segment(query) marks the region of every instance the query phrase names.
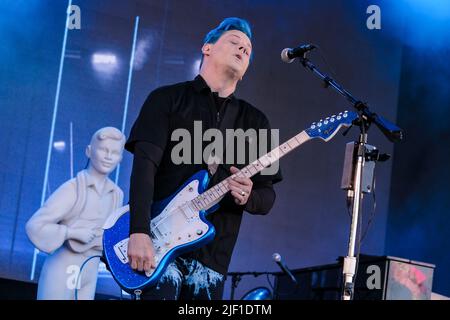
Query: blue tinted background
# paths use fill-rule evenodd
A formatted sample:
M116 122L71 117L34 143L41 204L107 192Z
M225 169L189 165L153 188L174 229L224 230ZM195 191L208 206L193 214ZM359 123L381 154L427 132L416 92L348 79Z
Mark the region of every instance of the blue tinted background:
M58 186L71 177L69 144L71 122L73 126L73 161L75 173L84 168L86 161L84 151L93 132L104 126L122 127L130 59L136 15L140 17L125 130L127 135L148 93L159 86L192 79L197 73L203 36L227 16L238 16L250 20L254 33L254 59L236 93L266 113L273 128L279 128L281 140L286 140L319 119L352 108L333 91L323 89L319 80L296 63L288 65L280 61L280 53L283 48L311 42L319 45L337 80L358 97L369 102L372 109L393 121L399 120L409 139L396 149L374 128L368 142L395 156L393 160L377 166L376 215L361 249L365 254L389 254L437 264L435 291L450 295L450 280L444 271L450 266L444 226L448 225L448 170L442 153L433 154L430 150L448 150L426 144L438 137L442 144L446 144L449 98L444 89L435 104L428 103L436 97L435 90L448 80L449 72L444 57L448 56L448 5L443 1L342 1L283 1L245 0L241 1L181 0L72 1L81 8L81 30L68 31L53 142L65 142L65 148L52 148L45 196L50 195ZM67 2L56 0L5 0L0 3L0 146L0 235L0 277L30 281L34 249L24 233L24 224L40 206L62 46ZM229 271L278 271L271 258L273 252L279 252L291 268L329 263L346 253L350 221L345 206L345 194L340 188L345 143L358 137L355 129L345 137L338 135L327 144L317 141L310 142L281 161L285 181L276 186L277 202L268 217L245 215ZM126 152L121 165L118 183L125 193L127 202L132 156ZM379 4L382 14L382 30L367 30L367 8L371 4ZM267 284L266 278L243 278L236 293L237 298L253 287ZM107 273L102 273L98 287L99 292L119 295L119 290ZM416 65L431 46L435 49L426 56L430 64L441 63L425 75L426 64ZM364 226L371 211L373 200L367 196L364 211ZM331 72L315 51L309 57L325 70ZM34 282L38 277L45 255L38 254ZM427 130L427 137L421 134L426 126L433 127L437 120L439 132ZM438 121L430 112L437 103L439 107ZM106 61L94 63L95 54L102 54ZM433 197L423 196L423 190L435 190ZM432 156L425 167L417 165ZM445 75L432 82L443 69ZM410 156L411 150L416 150L420 155ZM225 297L230 295L228 282ZM417 151L420 141L424 147Z

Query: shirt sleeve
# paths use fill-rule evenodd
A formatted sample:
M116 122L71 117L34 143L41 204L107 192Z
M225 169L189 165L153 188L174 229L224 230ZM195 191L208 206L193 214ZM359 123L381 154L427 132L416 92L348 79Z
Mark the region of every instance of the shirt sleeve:
M169 136L169 127L171 103L171 98L169 93L160 88L151 92L144 103L136 120L132 127L129 137L125 145L125 149L134 154L132 170L130 181L129 199L130 211L130 233L145 233L150 234L151 208L154 190L154 178L158 167L161 161Z
M142 141L150 143L159 148L152 151L156 153L148 155L152 158L153 154L157 158L161 158L163 152L167 144L167 141L169 137L169 127L171 103L171 97L169 93L165 92L163 88L159 88L150 93L150 94L144 103L136 120L132 127L129 137L125 145L125 149L132 153L135 153L135 146L137 142ZM151 159L155 162L155 159Z
M246 211L252 214L259 215L263 215L268 214L272 207L275 201L276 194L273 188L272 181L268 181L264 182L258 184L253 187L248 200L245 206L245 211Z
M154 180L158 166L161 160L161 151L157 146L147 142L139 141L134 146L134 153L132 170L130 182L129 202L130 208L130 234L135 233L145 233L150 235L151 207L154 191Z
M76 186L70 180L59 187L48 199L44 204L29 220L26 224L26 233L32 243L40 250L47 253L51 253L63 245L63 244L67 238L67 226L61 223L74 206L77 195L76 194Z

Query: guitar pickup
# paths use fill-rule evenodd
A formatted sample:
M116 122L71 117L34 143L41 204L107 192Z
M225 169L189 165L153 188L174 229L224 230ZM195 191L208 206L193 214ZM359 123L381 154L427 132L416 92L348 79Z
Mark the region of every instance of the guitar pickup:
M180 206L179 208L187 219L192 219L194 218L194 214L192 210L188 205L183 205L185 206Z
M129 261L127 253L128 248L128 244L129 238L126 238L114 245L114 251L119 260L124 264L128 263Z

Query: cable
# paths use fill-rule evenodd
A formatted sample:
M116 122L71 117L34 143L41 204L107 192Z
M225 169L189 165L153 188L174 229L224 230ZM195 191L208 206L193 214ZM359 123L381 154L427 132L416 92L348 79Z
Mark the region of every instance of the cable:
M351 211L352 204L352 200L350 202L349 199L350 198L348 195L345 200L346 204L347 212L350 219L351 219L352 215L352 209ZM351 199L353 199L353 197L351 197Z
M277 295L280 296L288 296L293 294L297 292L299 288L299 284L297 281L297 283L293 289L294 290L292 290L288 292L282 292L279 290L277 290ZM267 281L272 291L272 295L274 298L275 292L274 286L271 282L269 277L270 275L274 276L274 274L268 273L267 272L266 277Z
M99 255L95 255L90 257L84 261L80 268L80 270L77 276L75 290L75 300L78 300L78 289L80 278L80 276L85 265L88 261L94 258L101 258L101 256Z
M371 214L370 215L367 224L361 237L361 242L363 242L368 233L370 227L374 219L376 212L377 203L376 198L376 174L375 169L376 171L376 167L375 165L373 175L374 179L372 193L373 202ZM348 199L348 196L345 201L346 201L346 204L347 212L350 219L352 216L351 208L352 204Z
M269 276L271 275L268 273L267 272L266 277L267 281L273 293L274 291L274 287L270 280Z
M317 52L319 53L320 57L325 64L326 68L328 68L333 76L337 81L338 79L334 70L331 66L327 61L323 53L323 50L317 45L314 46L319 50Z
M374 180L372 193L373 199L373 205L371 214L368 221L364 232L363 233L361 241L362 242L366 236L370 226L376 213L376 204L377 206L375 190L376 188L376 179L375 170L376 166L375 165L374 172Z

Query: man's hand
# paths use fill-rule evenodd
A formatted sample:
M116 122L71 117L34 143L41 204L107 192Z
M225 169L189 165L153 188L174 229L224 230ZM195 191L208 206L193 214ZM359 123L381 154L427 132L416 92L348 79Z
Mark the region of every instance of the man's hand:
M71 240L71 239L79 241L85 244L89 243L95 238L96 234L95 230L93 230L90 228L82 227L74 228L68 227L66 236L67 240Z
M250 194L252 190L253 183L250 178L238 177L233 178L235 179L227 178L229 188L230 188L232 196L233 196L236 204L241 205L245 205L247 202ZM233 174L237 173L240 170L234 166L230 167L230 172Z
M154 251L153 244L150 238L147 234L143 233L134 233L130 235L128 246L128 250L127 252L131 268L135 270L142 271L150 272L156 268L154 257Z

